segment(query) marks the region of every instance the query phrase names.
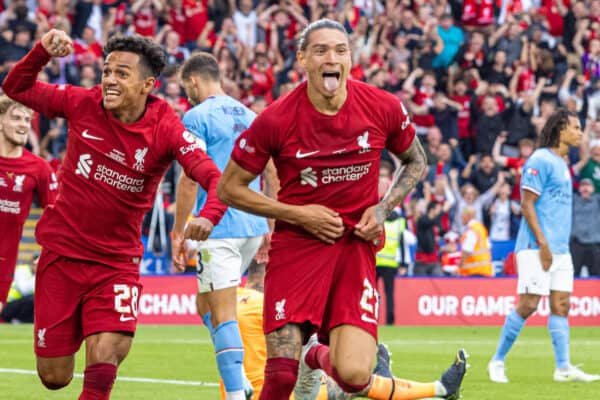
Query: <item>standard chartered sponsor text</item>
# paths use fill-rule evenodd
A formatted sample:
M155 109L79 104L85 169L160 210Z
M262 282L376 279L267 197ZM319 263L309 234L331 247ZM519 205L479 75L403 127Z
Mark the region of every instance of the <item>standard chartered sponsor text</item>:
M142 192L144 185L144 179L136 179L126 174L122 174L117 171L110 168L103 164L99 164L96 169L94 176L94 179L105 183L119 190L134 193L138 193Z
M368 174L372 164L370 161L369 163L332 168L326 168L321 171L321 182L324 184L328 184L337 182L348 181L356 181Z
M13 214L20 214L21 211L20 206L20 201L12 201L4 199L0 199L0 212L8 213Z

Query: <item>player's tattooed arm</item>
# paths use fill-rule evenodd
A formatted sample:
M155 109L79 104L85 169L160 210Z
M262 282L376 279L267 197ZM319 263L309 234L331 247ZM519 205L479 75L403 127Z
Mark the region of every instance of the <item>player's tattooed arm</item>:
M427 158L424 150L418 138L415 138L407 150L401 154L397 154L402 163L402 167L397 171L393 178L392 184L390 189L380 203L380 207L377 207L376 214L378 220L384 220L390 215L392 211L415 187L424 174L427 166Z
M302 333L300 327L295 324L288 324L275 331L270 333L266 336L267 350L267 354L268 358L279 357L294 359L298 360L302 349Z

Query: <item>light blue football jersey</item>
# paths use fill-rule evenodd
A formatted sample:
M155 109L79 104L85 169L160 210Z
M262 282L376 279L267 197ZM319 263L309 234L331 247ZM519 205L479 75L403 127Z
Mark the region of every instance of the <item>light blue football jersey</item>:
M223 171L228 162L237 137L251 124L255 117L255 113L236 100L226 95L211 96L184 114L183 121L186 129L200 139L205 145L207 153L215 163L219 170ZM229 207L218 225L214 227L210 237L217 239L253 237L268 233L269 228L265 218L257 216ZM206 192L199 187L194 213L197 214L206 201ZM260 178L256 178L249 186L254 191L260 191Z
M521 183L521 194L525 189L540 195L535 204L535 209L542 231L552 253L557 254L564 254L569 253L569 240L571 232L572 218L572 204L573 192L571 175L565 160L548 148L540 148L532 154L523 167ZM516 242L515 251L530 249L539 249L535 237L526 222L525 218L522 218Z

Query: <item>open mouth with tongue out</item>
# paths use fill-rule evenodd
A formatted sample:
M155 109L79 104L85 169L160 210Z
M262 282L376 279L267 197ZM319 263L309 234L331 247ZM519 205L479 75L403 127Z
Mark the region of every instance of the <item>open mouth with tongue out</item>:
M338 72L323 72L322 76L323 78L324 85L326 90L330 92L335 92L339 86L340 77L340 73Z

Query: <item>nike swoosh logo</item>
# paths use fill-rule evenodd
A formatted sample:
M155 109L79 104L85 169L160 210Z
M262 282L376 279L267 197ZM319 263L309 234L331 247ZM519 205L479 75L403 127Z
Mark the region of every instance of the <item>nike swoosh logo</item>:
M127 317L122 314L120 316L120 320L121 322L125 322L133 320L135 320L135 318L133 317Z
M88 129L87 129L82 132L82 136L87 139L97 140L101 141L105 139L95 136L91 135L88 133Z
M320 152L320 150L312 151L313 152L302 153L299 149L296 154L296 158L300 159L303 158L316 154Z

